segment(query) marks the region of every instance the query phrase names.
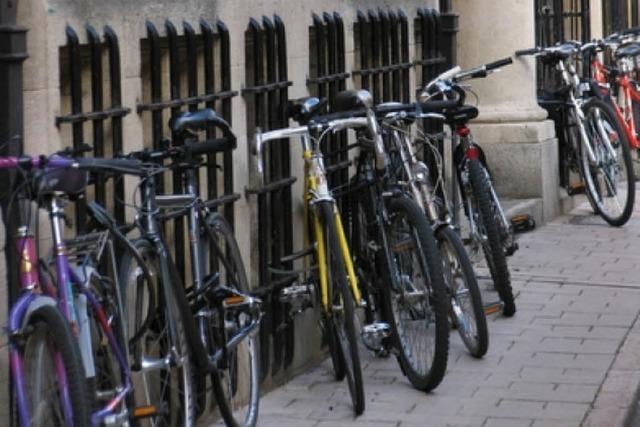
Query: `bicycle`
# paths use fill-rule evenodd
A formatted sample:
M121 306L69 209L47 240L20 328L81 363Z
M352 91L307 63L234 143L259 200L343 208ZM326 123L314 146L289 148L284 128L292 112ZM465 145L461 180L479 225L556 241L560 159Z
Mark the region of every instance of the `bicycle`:
M127 303L125 307L130 318L128 335L135 392L133 398L137 406L146 408L146 415L171 426L191 426L206 407L206 375L210 375L219 413L228 426L253 426L257 422L259 398L259 364L256 337L261 317L260 300L251 296L242 259L231 227L221 215L211 210L219 201L206 202L200 199L197 190L197 171L200 156L236 147L235 138L228 124L210 109L176 115L171 121L170 126L180 145L162 150L129 153L128 157L143 161L139 173L142 179L139 184L141 201L135 223L142 236L129 243L137 251L125 253L120 263L120 276ZM191 286L185 290L162 233L162 221L187 214L190 240ZM185 194L156 195L156 176L166 168L154 162L167 158L174 159L179 165L185 184ZM223 130L224 138L198 142L194 132L212 126ZM118 229L116 222L103 211L104 220L111 229ZM120 233L121 240L128 240Z
M30 229L29 213L18 230L16 246L20 263L20 278L23 294L11 310L9 326L12 375L14 382L18 415L21 425L95 425L102 423L109 425L125 423L131 413L125 401L132 389L126 357L124 329L125 323L117 281L100 273L102 263L114 273L116 268L113 244L108 231L89 234L69 240L63 239L64 207L68 198L83 192L88 182L88 171L94 169L90 159L70 159L56 155L51 156L7 158L0 159L0 168L18 168L25 179L22 187L27 189L24 200L32 200L49 212L53 251L49 262L38 258L36 241ZM62 399L62 408L57 408L49 400ZM55 395L44 396L45 388L50 389ZM73 253L73 247L83 246L81 251ZM28 207L22 211L30 212Z
M579 174L585 185L587 197L594 211L612 226L622 226L628 221L632 213L635 197L635 179L630 149L630 144L623 127L610 103L600 99L599 87L594 87L591 81L581 81L573 64L575 56L580 52L580 44L576 42L569 42L552 47L528 49L517 51L516 56L534 55L540 57L543 63L555 66L562 78L562 87L557 94L562 100L561 108L568 119L564 131L567 144L566 157L571 169Z
M251 191L258 193L264 184L263 148L268 142L286 138L299 137L303 150L305 186L304 197L306 222L309 226L308 234L312 240L312 245L298 253L287 256L285 261L290 262L314 254L316 267L304 270L303 283L285 286L279 291L280 301L291 304L293 313L308 307L319 306L322 312L321 327L328 341L330 353L336 379L341 380L346 377L355 415L360 415L365 409L364 393L360 360L355 324L355 308L361 305L361 296L342 221L336 202L328 186L323 157L320 147L324 135L328 132L367 126L367 121L360 119L339 119L310 124L310 119L316 115L323 105L317 98L306 98L291 102L290 112L296 122L305 123L301 126L261 132L260 128L256 129L252 147L257 172L255 186ZM297 271L282 271L271 269L272 273L288 276L299 276Z
M391 178L390 157L379 127L371 95L366 91L343 91L335 97L332 114L312 117L310 125L340 120L359 120L368 126L357 129L357 143L352 146L361 148L356 163L356 173L345 192L349 199L350 235L359 282L367 284L363 287L365 324L362 328L363 341L366 347L381 356L394 352L403 372L415 388L425 391L433 390L443 379L447 364L449 329L447 314L448 307L441 262L434 236L428 222L418 206Z
M483 151L475 141L467 124L478 115L477 107L465 105L466 93L460 83L466 80L485 77L495 70L512 62L508 58L465 71L458 66L444 72L419 91L418 98L422 103L438 97L456 101L455 107L445 109L440 116L433 116L429 118L444 123L451 129L451 151L445 150L452 158L445 157L444 163L454 169L445 178L446 191L441 192L450 199L445 201L445 209L450 213L455 229L462 230L457 200L461 199L463 210L468 221L468 235L462 240L470 245L470 257L475 260L482 250L501 302L503 315L509 317L515 314L516 308L507 260L518 248L514 235L512 226L506 217L494 188ZM492 303L487 309L488 314L499 310L500 306Z
M444 276L450 302L449 317L471 355L478 358L484 356L488 350L489 336L482 298L472 264L460 236L453 226L450 214L446 208L449 198L443 184L444 174L442 157L433 137L418 129L417 138L412 139L411 126L421 120L427 120L431 118L442 118L440 109L433 112L423 112L420 104L385 103L378 106L379 109L392 108L396 111L384 114L379 121L385 133L390 140L392 165L398 185L403 186L427 217L434 232L444 267ZM420 150L427 150L433 161L428 163L436 167L430 167L419 158ZM430 179L435 168L436 182Z

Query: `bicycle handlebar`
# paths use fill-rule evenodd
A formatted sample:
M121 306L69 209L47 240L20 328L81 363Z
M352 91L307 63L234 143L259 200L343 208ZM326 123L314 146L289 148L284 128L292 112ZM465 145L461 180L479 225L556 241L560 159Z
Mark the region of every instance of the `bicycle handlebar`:
M519 57L521 56L525 56L534 55L543 52L543 49L539 47L534 48L518 50L515 52L515 56Z
M203 141L186 143L176 147L172 147L165 150L144 150L131 152L125 156L144 161L149 161L160 160L173 157L180 156L187 154L197 155L210 154L224 151L236 148L236 139L233 135L231 138L227 137L210 139Z

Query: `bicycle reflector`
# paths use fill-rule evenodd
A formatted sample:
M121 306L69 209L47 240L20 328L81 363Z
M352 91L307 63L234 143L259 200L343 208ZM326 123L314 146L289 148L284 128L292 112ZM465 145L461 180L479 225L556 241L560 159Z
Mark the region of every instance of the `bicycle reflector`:
M467 159L472 160L478 160L480 157L480 151L477 146L473 145L467 149L465 154L466 154Z

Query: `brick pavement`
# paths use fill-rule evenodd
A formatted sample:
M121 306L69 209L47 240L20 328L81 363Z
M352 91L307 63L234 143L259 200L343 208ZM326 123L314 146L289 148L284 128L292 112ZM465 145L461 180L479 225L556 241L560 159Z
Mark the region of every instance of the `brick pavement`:
M640 324L637 320L640 308L640 221L638 211L626 227L615 229L607 226L583 206L520 238L520 250L510 260L517 297L518 313L511 319L499 317L490 319L490 346L488 354L480 361L469 356L457 334L452 334L448 372L442 384L432 393L426 394L413 390L393 359L377 359L363 350L366 402L367 408L363 415L354 419L346 384L333 382L329 361L293 379L281 388L267 394L261 401L260 426L313 426L324 427L348 425L383 427L471 425L476 426L598 426L621 425L633 400L640 377Z

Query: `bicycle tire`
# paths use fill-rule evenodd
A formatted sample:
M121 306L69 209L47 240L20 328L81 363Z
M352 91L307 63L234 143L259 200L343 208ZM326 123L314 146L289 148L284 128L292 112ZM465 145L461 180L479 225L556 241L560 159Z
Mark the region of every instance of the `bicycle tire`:
M353 404L353 408L356 415L362 414L365 408L364 390L358 344L359 340L354 325L355 311L353 297L347 278L347 273L340 245L336 223L334 217L334 202L318 202L317 207L324 226L326 243L327 276L331 281L330 287L334 290L331 294L333 298L330 302L334 307L342 306L343 310L341 317L339 312L332 309L330 315L345 367L345 374Z
M148 284L136 260L131 253L125 251L120 263L120 285L122 289L124 308L128 319L137 319L135 315L140 304L147 306L153 303L144 299L153 295L143 295L149 287L154 289L158 301L155 305L154 317L144 332L139 327L147 324L147 320L128 323L129 352L132 364L131 372L134 389L129 398L129 407L149 406L155 409L156 413L153 417L160 420L160 424L175 427L195 425L195 407L192 378L195 374L192 364L192 356L180 309L177 302L178 297L173 288L174 284L162 284L161 269L155 247L149 240L143 238L133 241L132 245L136 248L152 275L159 279L152 284ZM160 377L159 392L151 393L149 389L150 382L156 378L145 377L136 358L142 349L138 345L142 346L158 344L158 354L154 359L161 359L167 356L163 354L166 346L177 348L178 354L181 364L172 363L169 369L157 369L163 373ZM172 342L165 320L167 318L173 319L177 342ZM164 379L168 379L168 395L163 391ZM131 337L141 335L137 340L131 343ZM165 291L171 296L165 299ZM132 298L131 291L137 291ZM146 355L152 352L150 348ZM138 420L132 419L133 424Z
M253 427L257 422L260 396L259 389L259 340L256 333L244 339L233 352L231 362L224 368L219 367L211 373L213 388L219 410L226 424L232 427ZM232 228L223 216L214 212L206 217L204 226L208 228L209 232L202 233L200 242L203 244L201 253L203 266L209 265L212 270L222 263L216 263L216 256L209 251L212 247L216 252L220 249L225 250L224 254L217 254L223 256L231 271L224 267L224 282L227 287L234 287L233 281L227 279L230 274L234 276L238 291L242 293L249 293L249 284L240 252ZM245 402L244 395L239 396L238 384L245 388L248 382L248 402ZM221 239L216 243L208 243L212 235ZM204 274L221 274L221 268ZM248 361L244 369L239 365L239 360ZM246 413L238 412L241 404ZM217 344L209 350L217 351ZM243 372L243 377L238 376L238 372ZM209 341L215 345L215 338Z
M428 312L417 304L406 303L406 295L402 295L400 287L407 287L406 283L394 283L392 269L398 269L400 275L406 265L397 266L402 261L398 259L395 267L389 267L387 272L389 285L383 287L383 300L392 331L392 336L402 370L414 388L427 392L431 391L441 383L446 372L449 344L449 321L448 316L449 304L443 274L443 267L434 234L422 210L412 199L402 196L391 199L387 204L391 223L386 226L388 251L395 247L398 252L402 251L407 245L404 238L396 243L393 238L395 222L403 214L408 223L409 233L414 235L410 245L418 249L420 269L423 284L417 292L427 292L427 298L419 300L420 304L427 300ZM423 364L429 366L416 366L419 362L413 358L425 355L425 349L409 349L410 341L405 338L405 328L410 322L416 322L416 317L422 310L425 321L428 315L432 315L434 320L433 333L433 358ZM403 319L398 312L399 308L394 307L394 300L407 305L410 318ZM416 282L412 277L410 291L414 292ZM408 232L402 230L401 237ZM392 295L392 291L400 295Z
M452 306L451 313L452 319L456 325L459 335L470 353L473 357L480 358L486 354L489 344L489 334L481 294L473 268L472 264L459 236L450 226L442 226L435 232L444 267L445 282L449 290ZM468 295L467 301L471 304L465 305L458 302L460 285L462 286ZM472 335L466 333L468 323L471 328ZM456 313L455 306L460 308L461 313ZM461 282L456 281L455 275L459 275ZM454 284L454 279L459 285ZM457 273L452 272L455 268ZM461 319L462 315L466 318Z
M510 317L516 313L516 307L506 257L495 213L496 208L491 197L491 184L488 174L478 159L468 159L468 165L469 181L470 181L478 212L478 219L477 226L484 229L484 233L486 238L482 245L483 250L496 289L503 304L503 315Z
M59 310L52 306L41 306L32 313L26 326L23 330L25 341L20 350L23 362L27 403L33 406L29 408L32 419L26 422L32 426L48 426L55 425L55 418L48 409L49 400L41 395L42 385L47 382L42 380L44 373L54 373L54 383L56 378L55 362L52 357L47 364L46 353L51 353L52 348L58 351L61 358L65 373L72 411L73 426L90 426L90 410L81 355L75 338L67 321ZM62 393L56 392L56 400ZM64 419L59 425L67 425ZM52 388L57 389L55 382Z
M619 215L613 215L605 210L601 195L600 189L596 187L596 180L590 166L588 156L583 151L583 144L580 145L581 159L580 166L580 170L585 183L586 192L597 214L601 216L608 224L618 227L624 225L632 215L635 198L635 177L633 163L628 139L624 131L610 105L603 101L597 98L591 98L582 108L584 112L585 120L585 126L588 133L590 132L588 124L588 120L592 117L590 113L597 109L606 116L605 119L617 134L619 143L620 152L626 173L626 187L627 195L626 202ZM597 168L602 171L602 166Z

